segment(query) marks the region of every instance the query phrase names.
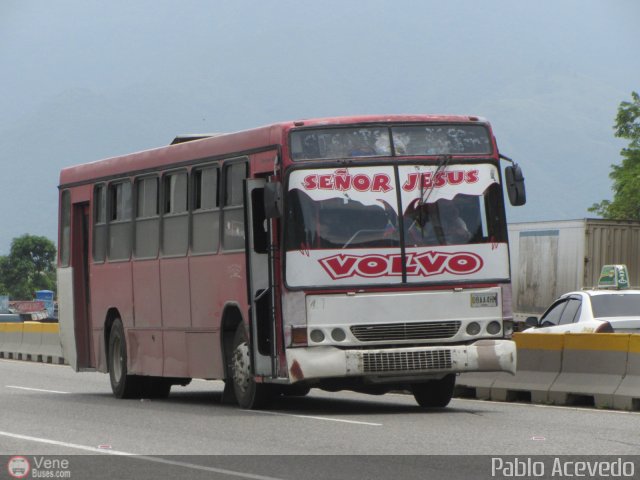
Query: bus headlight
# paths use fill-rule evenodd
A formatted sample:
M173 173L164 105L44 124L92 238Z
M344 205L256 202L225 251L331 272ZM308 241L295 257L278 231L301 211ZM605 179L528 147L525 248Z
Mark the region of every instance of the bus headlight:
M466 330L466 334L474 336L479 334L481 329L480 325L476 322L471 322L467 325Z
M501 330L501 326L499 322L497 321L492 321L487 325L486 329L489 334L494 335L498 334Z
M333 340L337 342L341 342L345 340L346 338L346 334L343 329L339 328L334 328L331 332L331 336Z
M310 339L315 343L320 343L324 341L325 340L325 336L323 332L319 329L315 329L310 332Z

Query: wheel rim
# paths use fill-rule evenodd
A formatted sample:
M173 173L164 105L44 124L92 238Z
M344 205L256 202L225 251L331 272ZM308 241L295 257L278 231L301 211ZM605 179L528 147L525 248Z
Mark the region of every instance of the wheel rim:
M234 351L233 362L233 376L234 384L240 389L242 393L246 393L249 389L252 376L249 353L248 343L244 342L239 344Z
M122 375L122 368L123 360L121 344L120 338L116 337L113 342L112 369L113 374L116 382L120 382Z

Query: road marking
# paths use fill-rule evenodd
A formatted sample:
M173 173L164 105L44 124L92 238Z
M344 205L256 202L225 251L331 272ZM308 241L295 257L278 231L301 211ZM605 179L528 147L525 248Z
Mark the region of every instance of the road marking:
M349 420L326 417L293 414L270 411L260 410L244 410L247 412L265 414L280 416L285 416L317 420L338 422L345 423L361 425L374 426L381 426L384 424L377 423Z
M170 460L163 458L144 455L138 455L133 453L115 450L108 450L77 444L30 436L8 432L0 431L0 436L17 439L30 441L96 453L108 455L125 456L129 458L147 461L190 469L215 473L255 480L284 480L279 478L213 467L178 461Z
M596 413L604 413L628 415L640 415L640 412L635 411L600 409L593 407L583 407L567 405L550 405L533 403L513 402L499 402L487 400L464 398L454 398L453 400L465 402L480 402L495 405L518 407L530 407L554 409L565 410L571 410Z
M60 391L34 388L18 386L10 385L6 385L6 388L18 389L22 390L49 393L66 394L70 394L71 392Z

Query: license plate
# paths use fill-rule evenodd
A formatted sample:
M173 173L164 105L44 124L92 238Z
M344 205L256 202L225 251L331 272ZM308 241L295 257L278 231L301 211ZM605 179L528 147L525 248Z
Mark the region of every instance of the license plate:
M470 299L472 308L489 307L498 307L498 293L472 293Z

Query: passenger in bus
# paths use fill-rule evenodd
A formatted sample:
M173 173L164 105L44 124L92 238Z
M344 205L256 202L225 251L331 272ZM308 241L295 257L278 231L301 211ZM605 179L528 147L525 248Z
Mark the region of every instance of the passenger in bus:
M452 145L447 133L441 130L432 130L427 132L425 140L427 148L425 153L428 155L436 155L447 154L451 153L452 149Z
M320 157L320 150L318 140L316 134L309 134L303 138L302 143L302 151L301 158L308 159L315 159Z
M459 210L454 201L444 200L440 207L440 220L445 238L445 242L448 244L464 244L468 243L472 236L465 221L460 216Z
M440 200L434 203L428 203L421 206L405 219L405 223L408 227L405 235L407 246L442 245L467 244L472 236L468 229L466 224L460 216L458 208L452 200Z
M405 230L405 240L407 247L415 247L429 245L436 245L439 243L435 234L435 232L426 219L422 220L418 218L415 219L409 218L405 220L405 225L409 225Z
M340 211L323 211L319 216L319 221L318 238L316 244L316 248L342 248L344 244L350 237L348 225Z
M370 156L376 155L376 150L369 145L364 139L357 137L352 139L350 147L348 154L349 157Z

